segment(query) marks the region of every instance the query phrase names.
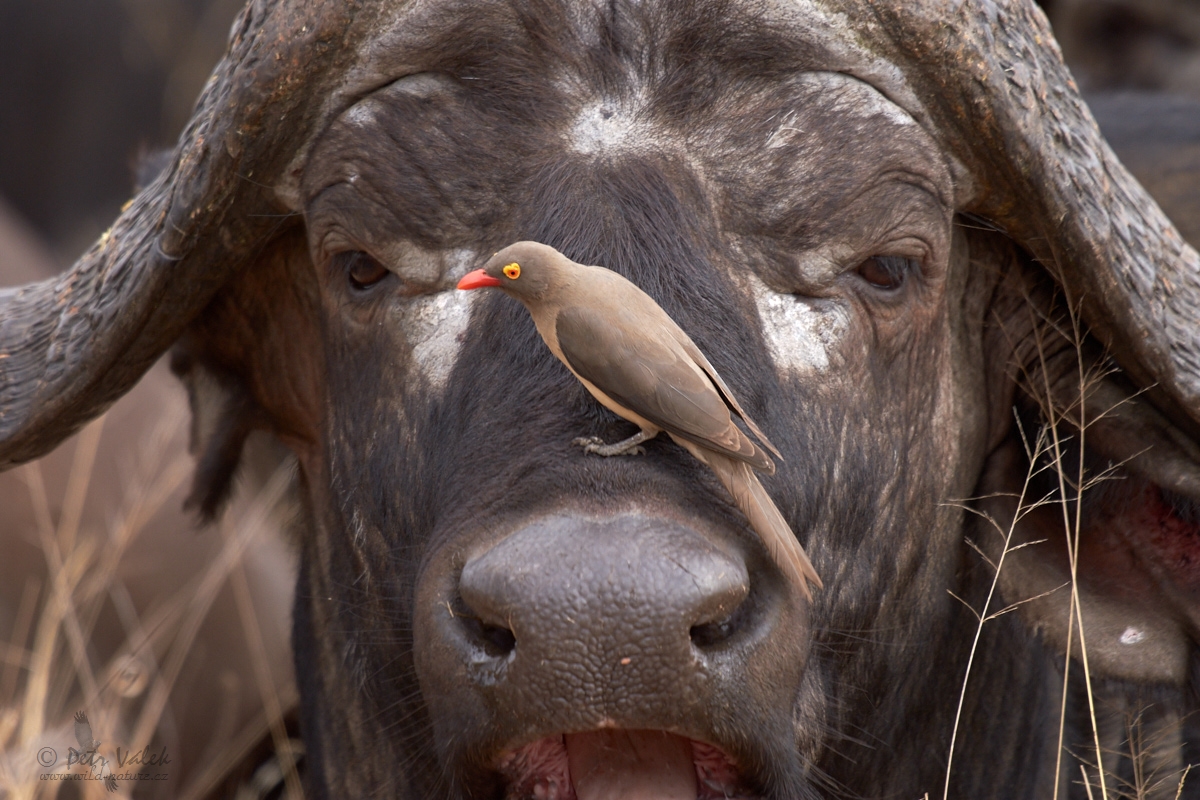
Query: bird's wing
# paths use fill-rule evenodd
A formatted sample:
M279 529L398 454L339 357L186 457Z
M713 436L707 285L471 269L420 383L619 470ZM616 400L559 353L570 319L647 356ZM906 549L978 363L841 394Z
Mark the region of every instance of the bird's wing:
M556 334L559 347L572 370L591 383L617 403L671 433L746 462L758 469L773 471L774 464L732 421L729 411L718 390L702 369L673 338L643 328L645 320L612 316L589 307L574 305L561 308L556 319Z
M89 721L85 712L79 710L74 717L74 733L77 741L85 752L92 747L92 730Z
M777 458L782 461L782 455L740 405L729 388L705 356L684 333L682 344L688 354L699 364L721 392L724 400L742 420L759 441Z

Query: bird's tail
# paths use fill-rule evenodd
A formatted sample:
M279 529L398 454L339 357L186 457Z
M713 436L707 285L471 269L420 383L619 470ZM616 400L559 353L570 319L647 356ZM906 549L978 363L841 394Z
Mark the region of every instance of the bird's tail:
M706 450L701 458L711 467L761 539L776 563L793 583L801 589L807 599L811 600L810 583L820 589L824 585L790 527L754 473L748 463Z

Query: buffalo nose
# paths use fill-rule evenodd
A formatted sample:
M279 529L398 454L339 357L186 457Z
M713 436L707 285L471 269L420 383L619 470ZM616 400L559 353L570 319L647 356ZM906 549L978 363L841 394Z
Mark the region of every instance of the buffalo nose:
M557 702L591 710L582 724L636 725L652 712L643 698L699 697L710 665L748 625L744 611L750 587L745 559L730 545L728 550L684 524L639 513L600 518L562 515L543 518L520 529L464 565L459 584L465 640L474 642L477 685L487 686L495 702L517 714L531 710L525 703Z
M480 624L478 630L493 650L509 650L553 645L557 650L574 643L629 655L636 651L659 650L688 642L704 648L732 631L731 620L748 595L749 583L745 562L737 555L722 549L691 528L669 520L633 514L603 519L557 515L522 528L464 566L459 588L462 601Z
M807 663L807 609L755 540L703 521L694 523L649 512L595 516L564 512L529 520L503 538L467 554L449 547L427 565L418 587L414 647L422 693L434 719L439 745L484 761L545 737L598 730L665 731L698 741L723 742L749 718L768 741L791 742L793 696Z

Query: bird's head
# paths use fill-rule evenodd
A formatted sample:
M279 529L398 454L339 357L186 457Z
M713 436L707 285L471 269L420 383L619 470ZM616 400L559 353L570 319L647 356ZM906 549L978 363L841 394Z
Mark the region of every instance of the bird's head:
M552 247L532 241L521 241L508 246L493 255L483 267L464 276L457 285L458 289L498 288L517 299L524 301L545 299L548 292L561 285L573 263Z

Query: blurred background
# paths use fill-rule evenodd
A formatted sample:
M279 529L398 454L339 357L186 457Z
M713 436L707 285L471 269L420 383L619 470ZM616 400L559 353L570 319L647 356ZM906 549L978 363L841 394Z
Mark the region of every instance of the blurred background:
M141 150L174 144L200 90L222 52L232 20L243 3L235 0L0 0L0 169L0 193L33 228L62 265L73 261L113 220L131 188L131 166Z
M294 765L304 758L294 723L295 692L287 646L295 558L286 538L288 461L260 442L261 463L246 472L238 500L220 524L202 532L181 508L192 468L186 449L189 419L182 390L161 364L107 415L42 461L0 475L0 797L235 797L241 799L300 795ZM240 0L0 0L0 287L41 279L65 268L109 226L132 191L135 165L144 153L173 145L189 116L193 102L221 53ZM1095 93L1150 92L1173 94L1185 137L1169 146L1200 151L1200 0L1045 0L1044 5L1081 89L1136 124L1135 96ZM110 794L103 779L76 783L39 782L40 774L65 771L69 748L81 749L84 732L101 743L94 752L115 755L114 746L170 754L161 781L118 780ZM1200 227L1183 230L1194 242ZM74 715L87 713L85 730Z

